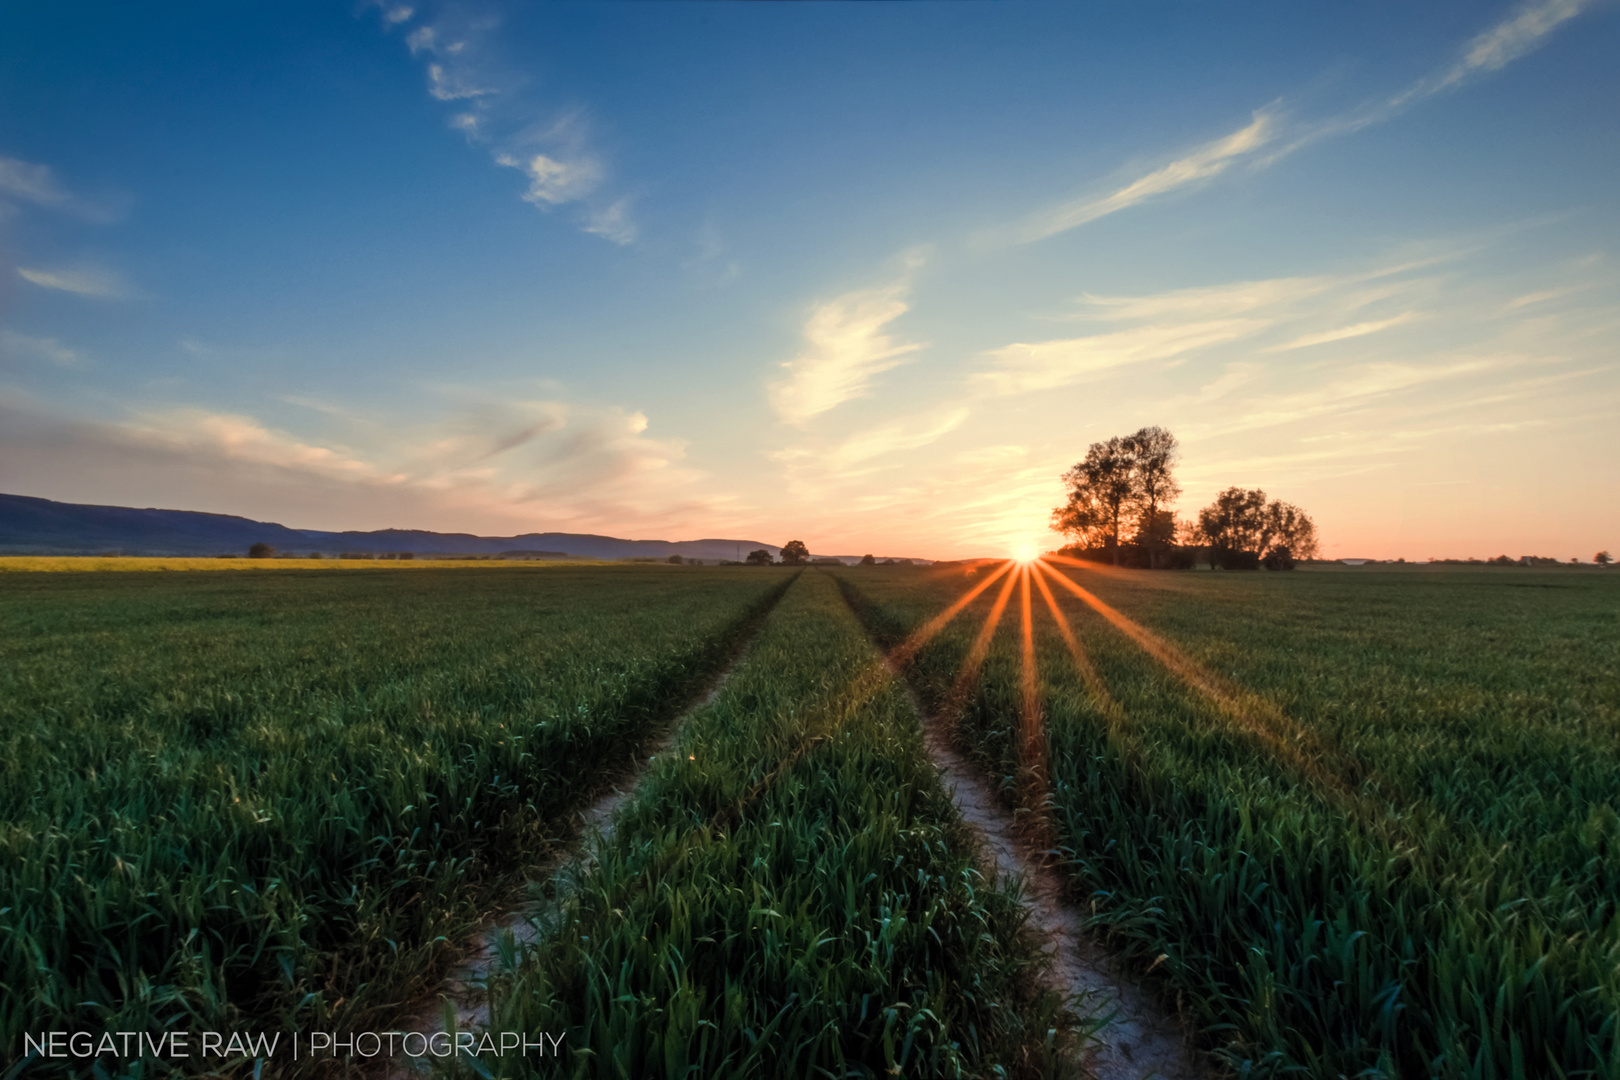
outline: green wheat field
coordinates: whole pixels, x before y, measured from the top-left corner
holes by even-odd
[[[984,564],[932,568],[582,566],[376,569],[348,572],[16,573],[0,578],[0,1076],[383,1075],[375,1063],[265,1056],[52,1058],[27,1049],[46,1032],[389,1030],[433,998],[468,937],[489,915],[551,897],[534,943],[508,942],[488,989],[490,1029],[553,1033],[559,1056],[479,1059],[468,1074],[604,1077],[1077,1076],[1096,1023],[1049,986],[1016,881],[992,881],[925,747],[918,700],[1047,847],[1093,931],[1190,1030],[1214,1077],[1620,1077],[1620,574],[1591,570],[1365,568],[1285,574],[1105,572],[1051,564],[1034,573]],[[608,837],[565,890],[546,880],[574,837],[578,813],[656,754]],[[939,613],[988,582],[938,633],[918,635]]]

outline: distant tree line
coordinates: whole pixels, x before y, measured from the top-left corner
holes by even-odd
[[[1314,523],[1306,512],[1294,505],[1269,498],[1263,490],[1229,487],[1191,523],[1178,522],[1170,509],[1182,490],[1174,475],[1179,442],[1163,427],[1152,426],[1091,444],[1085,457],[1061,477],[1069,491],[1067,501],[1052,512],[1053,528],[1071,539],[1064,551],[1077,556],[1120,565],[1150,568],[1191,568],[1200,560],[1224,569],[1293,569],[1296,560],[1317,558],[1320,547]]]
[[[791,540],[781,548],[780,560],[775,560],[767,549],[757,549],[749,553],[743,561],[743,565],[844,566],[843,560],[832,557],[811,557],[807,547],[801,540]],[[858,565],[866,566],[877,565],[914,565],[911,559],[886,559],[879,562],[872,554],[866,554],[859,560]]]

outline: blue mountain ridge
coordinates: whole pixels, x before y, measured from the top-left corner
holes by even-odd
[[[262,542],[282,552],[302,554],[387,553],[411,552],[417,555],[498,555],[518,552],[606,559],[679,556],[707,560],[735,560],[761,548],[778,557],[781,546],[750,540],[711,538],[684,541],[632,540],[593,534],[547,532],[498,537],[404,529],[340,532],[297,529],[238,516],[193,511],[64,503],[37,497],[0,494],[0,555],[92,555],[115,551],[123,555],[170,556],[244,555],[252,544]]]

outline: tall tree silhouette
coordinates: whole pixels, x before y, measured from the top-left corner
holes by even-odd
[[[1138,512],[1138,534],[1148,553],[1150,569],[1156,567],[1157,547],[1164,541],[1162,524],[1164,511],[1182,491],[1173,474],[1178,442],[1172,433],[1158,425],[1142,428],[1125,439],[1134,479],[1134,494]],[[1170,538],[1173,542],[1173,527]]]
[[[1068,503],[1054,512],[1054,521],[1061,530],[1094,542],[1099,539],[1111,550],[1113,564],[1118,565],[1121,521],[1127,514],[1138,491],[1138,482],[1133,463],[1133,453],[1128,437],[1117,437],[1091,444],[1085,458],[1065,473],[1063,479],[1070,489]]]

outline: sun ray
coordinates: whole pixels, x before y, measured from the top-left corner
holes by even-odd
[[[1289,719],[1275,705],[1254,693],[1234,686],[1177,648],[1108,604],[1054,568],[1050,575],[1133,641],[1175,677],[1200,694],[1239,727],[1261,740],[1296,770],[1340,794],[1354,794],[1354,776],[1361,771],[1353,760],[1323,743],[1310,732]],[[1084,569],[1091,569],[1087,564],[1058,555],[1050,559]],[[1332,762],[1333,768],[1324,767],[1322,761]]]
[[[1016,575],[1009,574],[959,670],[948,700],[947,716],[954,717],[976,679],[988,652],[992,639],[1017,582]],[[1006,568],[1010,570],[1014,564],[1009,562]]]
[[[1036,572],[1033,576],[1062,639],[1070,654],[1089,691],[1101,707],[1112,708],[1114,703],[1088,654],[1078,640],[1066,616],[1060,609],[1046,580],[1046,575],[1055,572],[1048,569],[1041,560],[1032,565]]]
[[[1033,575],[1029,564],[1020,565],[1018,576],[1020,595],[1021,629],[1021,759],[1036,799],[1026,799],[1026,804],[1031,804],[1046,792],[1046,742],[1041,713],[1036,654],[1034,644],[1030,580]]]
[[[910,635],[889,656],[896,666],[903,666],[970,603],[985,591],[999,578],[1013,569],[1014,564],[1010,561],[1003,563],[992,573],[944,610]]]
[[[1034,649],[1030,582],[1031,572],[1027,565],[1019,568],[1020,613],[1021,617],[1021,651],[1022,655],[1021,674],[1022,706],[1026,720],[1032,717],[1038,719],[1039,709],[1036,657]]]

